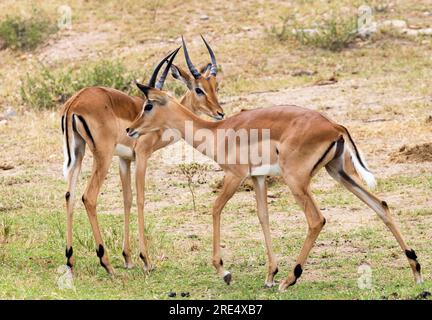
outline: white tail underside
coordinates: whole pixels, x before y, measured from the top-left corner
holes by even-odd
[[[349,148],[348,148],[350,153],[353,164],[357,172],[362,179],[367,185],[370,189],[374,189],[376,186],[376,181],[374,175],[363,167],[360,163],[354,152]],[[363,163],[365,163],[364,159],[362,158]]]

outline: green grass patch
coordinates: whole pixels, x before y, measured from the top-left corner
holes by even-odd
[[[119,61],[114,61],[104,60],[96,63],[85,65],[78,70],[74,70],[70,68],[54,71],[51,68],[41,67],[39,71],[32,74],[28,74],[23,78],[20,91],[22,100],[25,104],[37,109],[51,109],[56,107],[59,103],[63,103],[70,97],[79,90],[85,87],[94,86],[104,86],[117,89],[128,93],[137,92],[133,80],[138,73],[129,70]]]
[[[286,16],[280,17],[281,21],[281,26],[272,26],[269,30],[269,35],[281,42],[294,39],[301,44],[307,46],[324,49],[336,52],[348,47],[353,44],[357,36],[357,17],[355,16],[343,17],[334,15],[331,18],[325,19],[313,27],[307,27],[298,23],[293,16]]]
[[[38,9],[34,9],[28,17],[16,15],[12,16],[6,16],[3,21],[0,22],[0,38],[4,40],[7,47],[13,49],[30,50],[35,48],[40,44],[51,34],[57,31],[57,26],[45,13]]]

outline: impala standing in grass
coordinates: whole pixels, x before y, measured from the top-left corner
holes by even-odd
[[[293,194],[296,201],[305,214],[308,225],[308,232],[302,248],[296,260],[296,264],[289,276],[280,282],[279,289],[284,290],[295,283],[301,275],[307,258],[316,240],[326,221],[315,201],[310,190],[311,179],[323,166],[333,178],[374,210],[390,230],[405,253],[417,283],[422,282],[420,267],[415,251],[406,245],[390,212],[388,205],[366,190],[358,180],[359,175],[371,187],[375,186],[375,179],[368,169],[347,129],[337,124],[315,111],[291,105],[279,106],[242,112],[219,122],[211,122],[201,119],[164,92],[154,87],[152,81],[147,85],[137,84],[147,98],[142,113],[127,130],[129,136],[135,138],[155,131],[174,130],[191,145],[199,150],[206,150],[206,155],[214,159],[225,172],[224,183],[221,191],[214,204],[213,211],[213,264],[220,276],[229,284],[231,280],[231,273],[224,269],[220,248],[220,218],[223,207],[234,194],[245,178],[252,177],[256,194],[258,216],[263,230],[268,258],[268,269],[265,286],[270,287],[275,284],[274,277],[278,270],[277,262],[272,248],[268,216],[266,175],[281,175]],[[251,150],[267,150],[267,154],[263,154],[259,161],[253,161],[256,156]],[[251,137],[245,140],[237,139],[238,132],[246,132]],[[210,139],[204,149],[203,144],[203,136]]]
[[[146,100],[142,97],[133,97],[113,89],[101,87],[89,87],[81,90],[68,100],[63,107],[61,123],[64,137],[64,152],[65,156],[64,173],[68,183],[66,195],[67,225],[67,242],[66,251],[67,265],[72,268],[74,262],[72,244],[72,234],[73,212],[76,186],[87,144],[93,155],[93,167],[91,177],[82,198],[90,221],[97,247],[96,251],[102,265],[109,273],[113,273],[113,269],[109,261],[102,238],[97,218],[96,209],[98,195],[114,155],[120,156],[120,173],[124,202],[124,215],[125,213],[123,252],[126,268],[132,267],[129,237],[129,220],[132,201],[131,178],[131,162],[136,160],[136,180],[139,233],[139,243],[140,257],[143,261],[145,270],[151,270],[151,265],[144,230],[144,207],[145,177],[147,162],[152,153],[171,143],[161,140],[162,131],[155,131],[135,141],[126,135],[125,130],[132,122],[144,112],[142,107]],[[223,119],[224,113],[218,101],[216,92],[218,87],[216,59],[213,51],[206,41],[202,38],[210,54],[211,62],[199,71],[195,68],[190,59],[185,43],[183,39],[183,48],[186,61],[192,76],[172,63],[179,49],[172,52],[159,63],[150,81],[151,85],[161,90],[170,67],[173,76],[187,85],[188,90],[179,102],[196,114],[204,113],[218,120]],[[156,83],[158,71],[166,61],[168,65],[160,78]]]

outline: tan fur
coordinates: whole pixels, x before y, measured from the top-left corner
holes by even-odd
[[[254,129],[271,129],[271,163],[277,162],[281,169],[281,174],[293,194],[296,201],[305,214],[308,225],[308,233],[302,248],[296,260],[296,266],[290,275],[281,282],[279,289],[284,290],[295,283],[300,275],[312,247],[324,225],[325,220],[310,191],[311,178],[324,166],[334,178],[357,196],[376,212],[393,234],[404,252],[410,250],[404,241],[394,221],[386,204],[371,194],[353,180],[351,174],[354,169],[352,163],[346,171],[343,164],[350,161],[344,147],[348,140],[346,129],[328,119],[318,112],[292,105],[272,107],[241,112],[223,121],[211,122],[199,118],[175,100],[168,98],[163,106],[157,104],[144,116],[136,119],[129,129],[144,135],[153,130],[176,129],[180,131],[185,139],[185,121],[192,121],[194,132],[203,128],[212,132],[215,142],[215,150],[227,147],[225,138],[218,140],[217,129],[247,130]],[[234,194],[242,182],[251,173],[251,164],[226,164],[225,159],[214,158],[225,172],[224,185],[213,206],[213,263],[218,273],[228,284],[231,279],[230,273],[224,269],[220,251],[220,217],[223,207]],[[255,187],[258,213],[265,239],[269,263],[265,285],[268,287],[274,285],[274,276],[277,271],[277,263],[271,245],[266,198],[267,189],[264,177],[253,177]],[[408,258],[412,270],[417,281],[421,282],[421,273],[415,269],[418,261]],[[149,99],[159,100],[165,93],[152,88],[148,94]],[[196,147],[202,141],[186,141]],[[240,148],[239,141],[230,151],[234,152]],[[338,155],[338,147],[342,153]]]
[[[169,143],[161,141],[161,131],[151,133],[135,141],[126,135],[126,129],[142,112],[145,98],[129,96],[117,90],[103,87],[89,87],[80,91],[68,100],[62,108],[61,115],[67,118],[69,138],[69,144],[73,133],[72,122],[73,115],[79,115],[83,117],[89,128],[94,140],[94,145],[81,122],[77,121],[76,128],[79,135],[78,139],[83,139],[93,154],[94,160],[92,174],[84,194],[83,199],[96,241],[97,248],[103,244],[96,213],[96,205],[99,192],[111,162],[117,144],[130,148],[135,156],[136,164],[136,178],[139,231],[139,246],[145,269],[150,270],[151,266],[146,239],[144,233],[144,195],[147,161],[153,152],[167,145]],[[203,113],[215,117],[223,111],[218,102],[216,94],[217,83],[214,77],[195,80],[192,77],[191,82],[193,86],[199,85],[205,88],[207,95],[205,99],[198,98],[195,93],[188,90],[180,102],[196,113]],[[124,199],[125,225],[123,249],[126,267],[132,267],[129,239],[129,219],[132,202],[130,158],[120,159],[120,174]],[[68,190],[69,198],[66,202],[67,218],[67,249],[72,248],[72,228],[75,188],[80,170],[84,151],[76,155],[77,159],[68,172]],[[100,261],[109,273],[113,272],[105,249]],[[73,267],[73,257],[69,257],[68,264]],[[71,147],[70,153],[74,152]]]

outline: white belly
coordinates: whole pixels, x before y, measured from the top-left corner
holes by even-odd
[[[134,160],[135,158],[133,149],[127,146],[120,144],[116,144],[114,154],[122,158],[125,158],[130,160]]]
[[[275,164],[268,165],[264,165],[257,167],[253,167],[252,166],[250,175],[253,176],[266,176],[268,175],[273,176],[277,175],[276,176],[281,174],[281,170],[279,164],[277,163]]]

